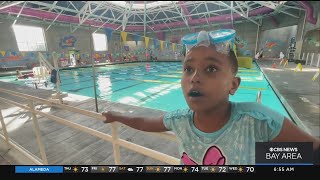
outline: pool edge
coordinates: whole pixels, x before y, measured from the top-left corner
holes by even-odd
[[[280,101],[285,108],[289,115],[292,119],[297,126],[300,127],[306,132],[310,134],[311,134],[311,131],[303,122],[297,115],[288,103],[275,86],[267,76],[264,71],[259,65],[258,62],[256,62],[257,66],[263,74],[263,75],[266,79],[270,85],[270,86],[273,90]]]

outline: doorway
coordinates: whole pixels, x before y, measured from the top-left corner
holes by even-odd
[[[80,51],[78,50],[70,50],[69,53],[69,62],[70,66],[76,66],[80,64]]]

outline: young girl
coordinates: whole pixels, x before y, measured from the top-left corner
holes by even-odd
[[[240,84],[240,78],[236,76],[238,68],[237,60],[233,48],[222,41],[232,42],[234,37],[230,35],[229,39],[222,40],[219,36],[215,40],[213,35],[209,33],[201,31],[202,32],[193,34],[182,39],[187,51],[183,63],[183,72],[181,84],[185,99],[190,109],[178,110],[167,113],[160,117],[149,118],[143,117],[133,117],[129,115],[111,111],[102,113],[106,118],[105,123],[109,123],[117,121],[139,130],[151,132],[173,131],[180,141],[180,146],[179,150],[182,163],[186,165],[244,165],[255,164],[255,142],[313,142],[314,151],[319,150],[320,140],[306,133],[300,129],[293,123],[281,114],[267,107],[255,102],[229,102],[229,95],[234,95]],[[191,36],[197,36],[196,40]]]

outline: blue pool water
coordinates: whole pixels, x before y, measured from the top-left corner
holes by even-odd
[[[96,74],[96,87],[98,98],[105,100],[138,106],[167,111],[171,111],[176,109],[187,108],[187,104],[184,99],[180,83],[182,72],[182,64],[179,62],[151,62],[149,70],[146,67],[146,63],[137,63],[110,65],[95,68]],[[256,101],[257,94],[259,90],[262,92],[262,104],[266,105],[288,117],[289,117],[285,109],[256,64],[251,69],[239,68],[239,75],[242,80],[239,88],[234,96],[230,96],[230,100],[239,102],[248,101]],[[85,96],[94,97],[94,92],[92,74],[92,68],[77,68],[79,69],[65,70],[60,71],[61,75],[61,91]],[[6,81],[22,85],[26,85],[26,81],[15,81],[16,76],[7,76],[5,77],[0,77],[0,81]]]

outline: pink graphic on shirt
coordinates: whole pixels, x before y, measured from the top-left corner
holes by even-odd
[[[218,147],[214,146],[213,146],[209,148],[205,154],[204,158],[203,159],[202,165],[225,165],[225,158],[221,151]],[[185,166],[186,165],[199,165],[191,159],[184,151],[183,154],[181,158]]]

